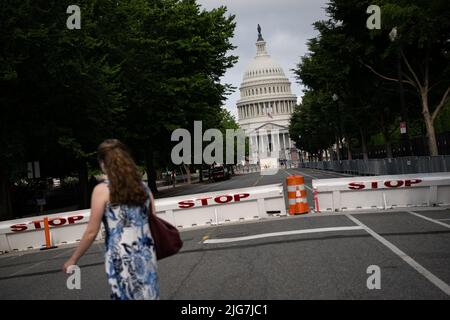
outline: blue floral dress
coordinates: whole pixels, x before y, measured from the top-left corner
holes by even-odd
[[[150,231],[148,223],[148,214],[150,199],[144,206],[136,206],[122,205],[114,206],[107,204],[103,218],[106,234],[105,244],[106,248],[105,259],[105,264],[108,281],[112,289],[111,299],[118,299],[129,300],[159,299],[159,285],[157,273],[157,263],[153,240]],[[147,193],[150,194],[149,189],[145,186]]]

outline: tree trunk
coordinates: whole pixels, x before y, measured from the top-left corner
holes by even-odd
[[[426,126],[427,138],[430,156],[435,156],[439,155],[436,138],[435,133],[434,124],[429,111],[428,104],[428,97],[426,92],[422,93],[422,97],[423,110],[422,112],[424,120]]]
[[[340,155],[340,147],[339,138],[336,138],[336,152],[337,160],[339,161],[341,160]]]
[[[333,150],[331,146],[328,150],[329,157],[329,161],[333,161],[334,159],[333,154]]]
[[[147,174],[147,184],[153,194],[157,194],[158,190],[156,184],[156,171],[154,167],[153,160],[153,153],[150,149],[146,154],[145,158],[145,162]]]
[[[80,209],[86,209],[90,207],[90,201],[88,177],[88,170],[86,162],[87,161],[81,160],[79,164],[78,176],[79,178],[79,188],[80,196],[79,203]]]
[[[366,136],[364,131],[361,127],[360,129],[361,141],[362,150],[363,154],[363,158],[365,161],[369,159],[368,154],[368,149],[367,145]]]
[[[199,181],[200,183],[203,182],[203,164],[200,165],[199,174]]]
[[[381,126],[383,138],[384,138],[386,151],[386,157],[389,158],[393,158],[393,156],[391,142],[389,131],[389,130],[385,124],[384,119],[383,117],[382,119]]]
[[[393,158],[392,148],[390,140],[389,140],[385,138],[386,155],[387,158]]]
[[[391,142],[390,138],[389,133],[388,133],[386,128],[383,128],[383,136],[385,141],[386,155],[387,158],[393,158],[393,156]]]
[[[187,178],[187,183],[190,184],[191,184],[191,174],[190,170],[189,165],[183,164],[183,166],[185,170]]]
[[[11,196],[10,192],[9,183],[8,173],[0,167],[0,221],[9,219],[13,218],[12,206],[11,201]]]
[[[351,141],[349,137],[346,137],[347,150],[348,160],[352,160],[352,154],[351,145]]]
[[[318,157],[318,161],[322,161],[323,159],[322,155],[324,155],[322,153],[324,152],[321,150],[319,150]]]

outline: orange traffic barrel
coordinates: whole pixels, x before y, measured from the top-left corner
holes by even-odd
[[[289,210],[289,214],[293,215],[298,214],[308,213],[309,211],[304,183],[304,177],[300,176],[288,176],[286,179],[287,186],[288,200]]]

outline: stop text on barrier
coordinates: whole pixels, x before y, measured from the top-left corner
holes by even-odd
[[[44,219],[40,220],[37,220],[24,223],[15,224],[10,227],[10,230],[14,232],[18,232],[30,230],[37,230],[45,228],[43,223]],[[49,225],[52,227],[57,227],[69,224],[73,224],[79,222],[85,218],[81,215],[77,215],[75,216],[71,216],[63,218],[61,217],[56,217],[49,219]]]
[[[348,188],[352,190],[372,189],[387,188],[388,188],[410,187],[416,184],[419,184],[423,181],[420,179],[406,179],[404,180],[391,180],[381,181],[359,182],[352,182],[348,184]]]
[[[194,199],[185,200],[178,202],[179,208],[191,208],[197,205],[198,206],[205,206],[209,205],[213,203],[218,204],[222,204],[232,202],[237,202],[241,201],[241,199],[247,198],[251,195],[248,193],[241,193],[237,194],[233,194],[235,195],[227,194],[221,195],[214,197],[205,197]]]

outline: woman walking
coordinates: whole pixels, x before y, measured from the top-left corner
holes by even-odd
[[[92,194],[91,213],[89,223],[77,249],[63,267],[63,271],[67,273],[67,268],[72,265],[76,265],[79,259],[91,245],[96,237],[103,221],[106,233],[105,246],[106,246],[105,263],[107,278],[112,290],[111,299],[159,299],[159,285],[157,271],[157,263],[153,239],[149,228],[148,219],[150,204],[155,212],[152,194],[142,180],[136,165],[129,153],[121,142],[115,139],[109,139],[100,144],[98,148],[98,158],[101,169],[107,175],[107,179],[95,187]]]

